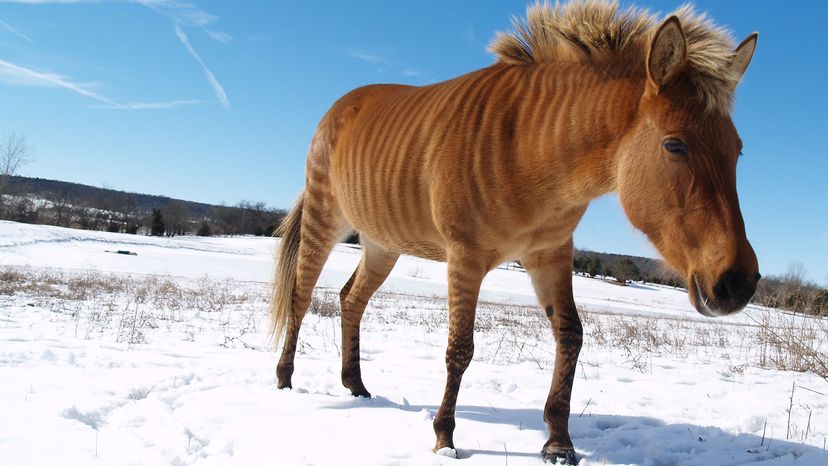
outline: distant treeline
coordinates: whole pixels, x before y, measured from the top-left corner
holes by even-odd
[[[241,201],[233,206],[198,203],[161,196],[131,193],[60,181],[12,176],[4,178],[0,198],[0,219],[73,228],[137,234],[174,236],[179,235],[271,235],[286,214],[286,210],[269,208],[262,202]],[[614,278],[620,284],[639,281],[685,288],[684,280],[660,260],[648,258],[576,249],[573,262],[573,272],[584,276]],[[764,277],[760,282],[752,303],[811,315],[828,316],[828,290],[806,280],[803,268],[795,264],[785,275]],[[358,235],[351,235],[346,242],[358,243]]]
[[[573,271],[581,275],[593,277],[600,276],[615,278],[621,284],[632,281],[640,281],[679,287],[684,287],[683,279],[667,267],[660,260],[649,258],[576,249],[573,262]]]
[[[768,276],[761,278],[752,302],[769,307],[783,309],[794,312],[820,316],[828,316],[828,290],[809,281],[805,278],[804,267],[798,263],[793,263],[785,274],[780,276]]]
[[[684,288],[686,287],[684,279],[673,271],[660,260],[634,256],[611,254],[576,249],[573,262],[573,272],[584,276],[613,278],[621,284],[633,281],[652,283]],[[804,268],[801,264],[793,263],[787,272],[780,276],[767,276],[761,279],[751,302],[763,306],[818,316],[828,316],[828,290],[806,279]]]
[[[132,234],[163,235],[168,236],[194,234],[205,236],[218,235],[271,235],[286,213],[283,209],[268,208],[263,202],[241,201],[234,206],[208,204],[181,200],[160,196],[132,193],[60,181],[15,176],[8,179],[4,191],[0,197],[0,219],[29,223],[51,225],[89,230],[97,230]]]

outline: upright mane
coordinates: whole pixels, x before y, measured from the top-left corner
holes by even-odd
[[[646,58],[652,36],[661,22],[657,16],[643,9],[632,7],[619,10],[617,1],[599,0],[572,0],[564,4],[555,3],[554,7],[544,0],[528,7],[525,20],[513,16],[513,32],[499,32],[489,46],[489,50],[496,55],[499,61],[508,64],[530,64],[556,62],[574,62],[604,64],[626,64],[644,70]],[[679,18],[687,43],[687,75],[700,100],[708,110],[718,110],[727,113],[730,109],[733,92],[740,76],[731,65],[735,47],[729,31],[717,26],[703,13],[697,13],[692,5],[686,4],[666,17],[674,15]]]

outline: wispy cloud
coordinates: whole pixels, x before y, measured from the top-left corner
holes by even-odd
[[[34,44],[35,42],[29,37],[10,25],[4,21],[0,20],[0,26],[15,35],[29,42]]]
[[[123,110],[141,110],[164,109],[203,103],[201,100],[190,100],[180,99],[161,102],[151,102],[121,103],[88,89],[96,83],[78,83],[56,73],[39,71],[19,65],[0,59],[0,80],[12,85],[25,86],[42,86],[63,88],[85,97],[90,98],[101,103],[98,107]]]
[[[382,56],[374,52],[367,51],[350,48],[345,48],[344,50],[347,55],[354,58],[370,63],[379,64],[390,64],[390,61]]]
[[[231,42],[234,38],[229,34],[222,32],[211,30],[207,28],[202,27],[205,33],[206,33],[213,39],[217,41],[225,44]]]
[[[180,0],[0,0],[1,3],[46,4],[73,4],[113,2],[130,3],[141,5],[150,9],[173,20],[175,23],[202,29],[212,39],[222,43],[227,43],[233,40],[233,36],[227,33],[215,30],[210,27],[218,21],[218,17],[206,12],[190,1]]]
[[[191,44],[189,38],[182,30],[182,26],[199,28],[212,39],[221,43],[227,43],[233,40],[232,35],[210,28],[219,19],[215,16],[206,12],[190,1],[184,0],[109,0],[125,3],[129,3],[143,6],[171,19],[174,24],[176,35],[192,57],[200,64],[210,85],[213,89],[221,105],[226,109],[231,109],[225,90],[212,72]],[[58,3],[63,4],[98,3],[105,0],[0,0],[1,3],[54,4]],[[121,104],[112,101],[108,102],[112,108],[132,108],[136,109],[151,108],[168,108],[181,105],[183,101],[171,101],[148,107],[143,104]],[[7,24],[0,21],[0,26],[32,42],[29,38]],[[77,91],[90,92],[67,81],[62,81],[76,87],[62,86]]]
[[[400,75],[410,77],[421,77],[425,76],[426,73],[417,69],[407,68],[408,69],[403,69],[400,73]]]
[[[376,72],[380,74],[388,74],[414,78],[424,78],[428,73],[412,67],[406,66],[406,63],[390,58],[387,53],[383,54],[373,50],[358,49],[346,47],[341,50],[347,56],[364,62],[376,66]]]
[[[223,87],[191,44],[189,38],[183,30],[182,26],[198,27],[216,42],[225,43],[232,41],[233,37],[229,34],[211,29],[209,26],[217,21],[217,17],[202,10],[192,3],[180,0],[129,0],[135,3],[143,5],[173,20],[176,34],[179,40],[185,47],[189,53],[201,66],[209,83],[213,89],[218,100],[224,108],[230,110],[231,106]]]
[[[138,110],[168,109],[178,107],[205,103],[201,100],[190,99],[186,100],[182,99],[177,100],[173,100],[162,102],[141,102],[124,104],[116,106],[106,105],[99,106],[99,108],[117,109]]]
[[[110,2],[131,3],[141,5],[151,9],[183,25],[202,28],[210,37],[219,42],[226,43],[232,40],[232,36],[226,33],[213,30],[208,27],[219,21],[217,17],[204,11],[192,2],[184,0],[0,0],[1,3],[46,4],[77,4]]]
[[[212,72],[206,65],[200,56],[191,45],[188,37],[182,30],[179,24],[177,22],[175,28],[176,35],[188,51],[201,66],[220,103],[221,103],[224,108],[230,110],[231,106],[223,88]]]
[[[11,63],[4,60],[0,59],[0,78],[3,78],[7,83],[21,85],[43,85],[64,88],[81,95],[98,101],[113,107],[120,108],[124,108],[124,105],[110,99],[94,92],[88,89],[88,85],[73,82],[68,79],[57,74],[38,71]]]
[[[233,40],[233,37],[229,34],[211,29],[210,27],[219,19],[215,16],[202,10],[196,5],[190,2],[181,0],[129,0],[135,3],[145,6],[171,19],[177,24],[200,28],[212,39],[222,43],[227,43]]]
[[[193,99],[184,100],[180,99],[178,100],[174,100],[163,102],[141,103],[136,103],[128,104],[129,108],[138,110],[147,109],[166,109],[178,107],[203,103],[204,101]]]

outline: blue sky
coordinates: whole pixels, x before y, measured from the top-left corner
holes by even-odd
[[[357,86],[381,81],[428,85],[493,63],[485,47],[495,31],[508,29],[510,15],[524,13],[527,1],[370,1],[339,2],[124,0],[118,1],[0,0],[0,134],[23,133],[35,149],[35,160],[26,166],[22,174],[213,203],[260,200],[277,207],[288,207],[303,185],[304,157],[317,121],[338,97]],[[803,263],[811,279],[828,286],[828,155],[823,137],[828,136],[828,42],[824,33],[828,18],[828,2],[803,2],[785,6],[775,1],[697,1],[695,5],[732,30],[738,41],[754,30],[761,32],[757,53],[737,93],[734,118],[746,147],[739,165],[739,191],[749,237],[757,251],[763,274],[783,274],[793,260]],[[654,249],[631,227],[613,196],[594,201],[575,235],[576,246],[595,250],[654,256]],[[669,12],[680,2],[648,0],[637,3],[655,12]]]

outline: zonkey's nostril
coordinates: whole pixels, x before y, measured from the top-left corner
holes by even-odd
[[[757,271],[754,275],[754,281],[758,282],[762,277],[760,273]]]
[[[726,301],[741,295],[747,283],[747,278],[744,272],[736,270],[728,270],[722,274],[714,289],[714,293],[719,300]]]
[[[732,274],[729,272],[725,272],[720,278],[716,284],[713,291],[717,299],[724,301],[728,299],[731,296],[732,286],[731,282],[732,278]]]

